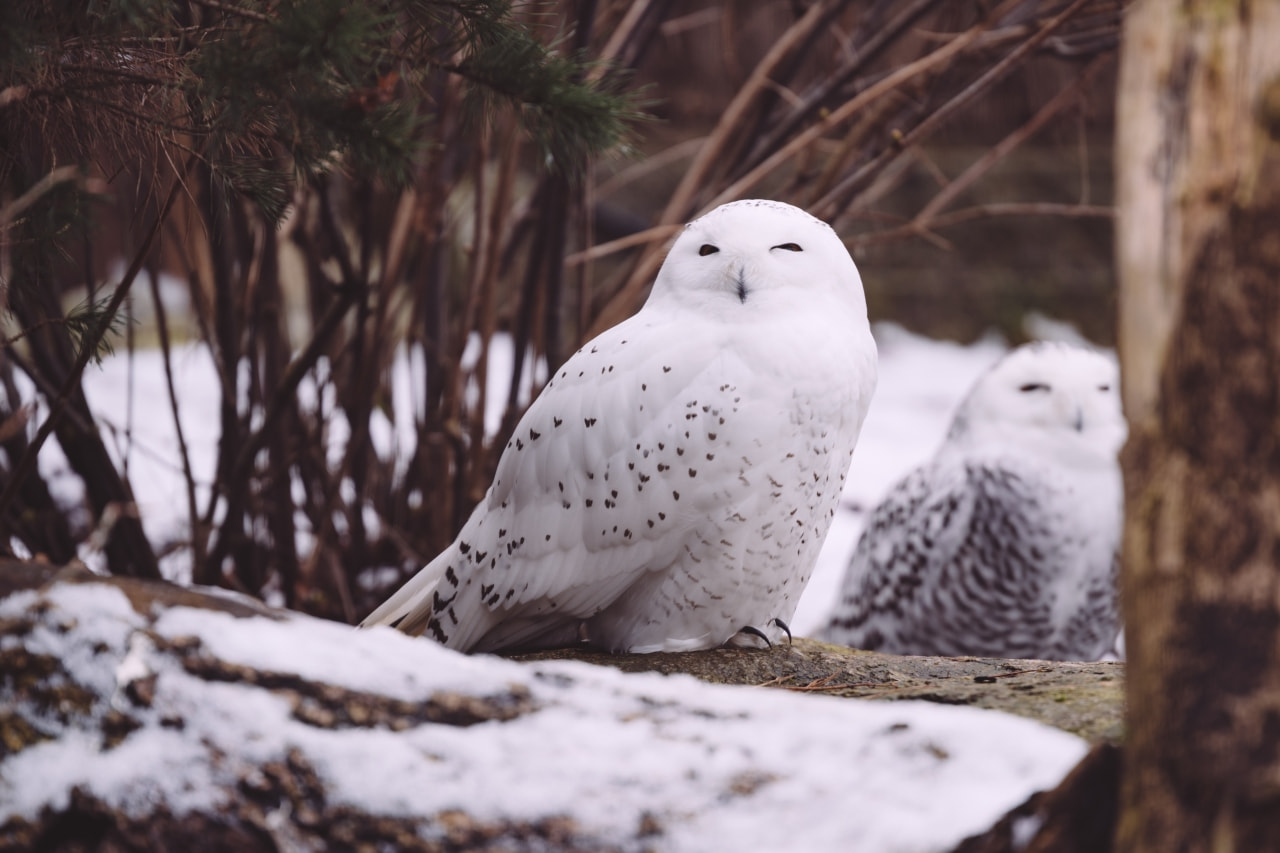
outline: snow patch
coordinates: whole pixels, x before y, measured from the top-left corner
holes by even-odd
[[[570,816],[588,836],[632,850],[642,822],[662,828],[643,843],[654,850],[762,849],[936,851],[985,828],[1036,790],[1053,786],[1085,754],[1085,742],[1064,732],[996,712],[911,702],[883,703],[705,684],[687,676],[633,675],[576,662],[522,664],[487,656],[465,656],[387,629],[358,630],[302,616],[280,620],[182,608],[164,610],[150,627],[157,642],[137,640],[147,623],[118,591],[100,584],[57,585],[47,597],[49,607],[36,606],[36,594],[18,594],[0,604],[0,618],[37,619],[23,645],[61,660],[70,678],[107,697],[133,678],[155,675],[155,696],[149,707],[128,709],[143,725],[106,750],[97,734],[74,726],[0,762],[0,822],[64,806],[73,785],[136,817],[163,804],[176,813],[221,808],[220,793],[297,749],[315,766],[330,806],[347,804],[376,815],[423,817],[458,808],[480,820],[521,821]],[[484,697],[526,690],[530,701],[516,717],[471,725],[421,724],[397,732],[384,728],[322,728],[299,720],[285,695],[262,688],[195,677],[157,645],[198,639],[200,654],[231,664],[423,704],[442,691]]]

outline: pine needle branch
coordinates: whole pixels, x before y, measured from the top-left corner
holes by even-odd
[[[27,337],[40,329],[52,326],[61,326],[66,329],[78,354],[83,346],[93,341],[97,341],[88,358],[96,365],[100,365],[103,359],[115,352],[110,336],[122,333],[128,322],[125,316],[107,311],[112,297],[108,296],[95,300],[87,300],[75,306],[63,317],[45,318],[5,339],[4,344],[8,346]],[[101,335],[95,334],[102,325],[106,327]]]

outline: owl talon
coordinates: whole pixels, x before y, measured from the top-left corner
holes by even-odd
[[[770,624],[774,624],[783,630],[786,634],[788,638],[788,646],[793,645],[793,638],[791,630],[789,627],[788,623],[781,619],[776,617],[770,620]]]
[[[752,635],[764,640],[769,649],[773,647],[772,643],[763,631],[753,626],[748,625],[740,629],[740,633]]]

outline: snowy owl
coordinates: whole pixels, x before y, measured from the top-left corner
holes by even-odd
[[[1095,351],[1063,344],[1035,343],[1011,351],[975,384],[956,414],[945,442],[932,460],[903,479],[876,508],[848,566],[840,599],[822,637],[830,642],[900,654],[961,655],[1094,661],[1112,649],[1118,633],[1117,555],[1122,523],[1122,482],[1116,456],[1128,430],[1119,405],[1117,371],[1111,360]]]
[[[876,381],[877,362],[860,276],[848,252],[829,226],[799,209],[776,201],[748,200],[723,205],[686,226],[672,246],[642,310],[589,342],[558,370],[519,422],[497,465],[494,482],[453,543],[361,623],[390,625],[466,652],[551,647],[585,641],[617,653],[692,650],[782,637],[829,528]]]

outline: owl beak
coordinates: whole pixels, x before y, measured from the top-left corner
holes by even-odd
[[[1074,423],[1073,422],[1074,429],[1078,432],[1082,432],[1084,428],[1084,417],[1082,407],[1077,407]]]
[[[739,268],[736,280],[736,294],[742,303],[746,303],[748,292],[748,288],[745,276],[745,266]]]

